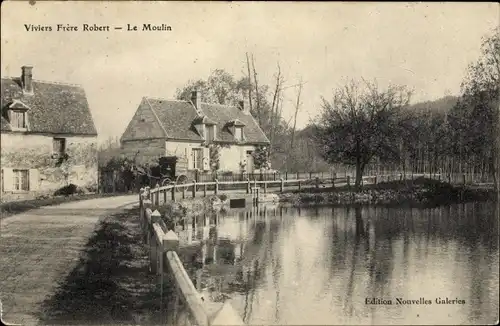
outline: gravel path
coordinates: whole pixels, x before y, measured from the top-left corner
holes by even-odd
[[[9,217],[0,222],[0,295],[3,313],[3,322],[27,325],[43,323],[44,314],[51,314],[55,307],[47,306],[47,302],[53,301],[78,269],[89,269],[85,262],[89,263],[89,252],[95,245],[95,239],[106,225],[109,216],[115,216],[137,201],[136,195],[94,199],[68,203],[55,206],[45,207]],[[77,321],[66,320],[65,324],[72,323],[81,324]],[[63,300],[57,303],[63,305],[69,304]],[[90,288],[83,283],[81,289]],[[92,259],[106,259],[106,257],[95,257]],[[87,282],[84,278],[78,282]],[[78,315],[78,310],[73,312]]]

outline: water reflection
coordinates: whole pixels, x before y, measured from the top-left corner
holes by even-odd
[[[277,206],[254,207],[247,209],[233,210],[229,213],[196,218],[180,232],[182,246],[181,257],[200,290],[216,301],[230,299],[247,324],[381,324],[424,323],[439,324],[484,323],[495,321],[498,317],[498,222],[496,205],[486,203],[471,203],[431,209],[364,207],[340,208],[296,208]],[[467,301],[465,305],[392,305],[366,305],[365,298],[382,298],[395,300],[396,296],[408,299],[460,298]]]

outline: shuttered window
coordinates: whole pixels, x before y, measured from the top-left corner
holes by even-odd
[[[197,148],[192,150],[193,156],[193,168],[196,169],[202,169],[203,167],[203,155],[202,150],[201,148]]]
[[[23,191],[29,191],[29,170],[13,170],[13,188],[14,190]]]
[[[12,110],[10,114],[11,114],[10,121],[11,126],[18,129],[25,129],[26,127],[26,122],[25,111],[20,111]]]

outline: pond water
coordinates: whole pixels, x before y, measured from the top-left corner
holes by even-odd
[[[493,323],[498,320],[499,302],[499,283],[498,210],[495,203],[468,203],[430,209],[366,207],[354,208],[323,207],[309,208],[296,208],[277,206],[254,207],[211,216],[199,217],[181,233],[181,257],[194,282],[205,295],[217,300],[228,299],[247,324],[293,324],[297,325],[342,324],[476,324]],[[399,304],[398,300],[414,300],[421,303]]]

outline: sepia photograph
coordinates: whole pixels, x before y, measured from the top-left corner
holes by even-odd
[[[0,319],[4,325],[490,325],[499,324],[500,110],[500,5],[495,2],[394,2],[126,1],[11,1],[1,2],[0,255]]]

